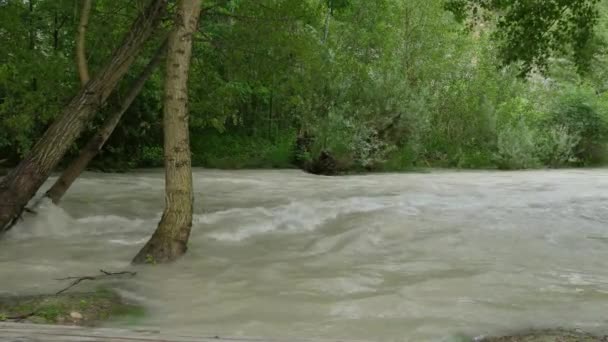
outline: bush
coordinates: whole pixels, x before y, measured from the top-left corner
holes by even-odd
[[[282,134],[271,141],[265,138],[246,135],[220,133],[213,129],[194,131],[191,136],[192,162],[194,166],[224,169],[263,168],[292,168],[293,143],[295,142],[295,134],[290,131]]]
[[[388,154],[384,163],[382,163],[381,169],[384,171],[402,171],[412,169],[415,167],[416,160],[418,155],[414,148],[410,144],[406,144],[406,145],[396,148]]]
[[[477,169],[481,169],[494,168],[495,165],[494,160],[494,156],[493,152],[484,148],[474,150],[461,152],[458,157],[458,162],[457,166],[460,168]]]
[[[139,166],[148,167],[163,167],[164,163],[163,147],[159,146],[144,146],[142,149],[140,163],[139,161]]]
[[[498,132],[497,151],[495,157],[496,165],[501,169],[524,169],[538,167],[540,162],[537,156],[537,132],[526,124],[523,120],[520,120],[512,125],[506,125]]]
[[[364,170],[372,170],[377,168],[386,161],[388,154],[396,148],[382,139],[374,128],[353,118],[349,118],[345,115],[339,114],[334,112],[330,112],[326,119],[316,125],[312,130],[313,141],[309,156],[300,156],[313,162],[323,156],[331,156],[335,163],[336,172]]]
[[[545,127],[549,127],[571,137],[564,143],[568,144],[578,137],[577,143],[573,149],[573,155],[576,159],[578,164],[583,165],[591,165],[600,163],[606,160],[606,145],[608,141],[608,101],[601,97],[597,96],[593,90],[583,87],[567,88],[552,104],[543,123]]]
[[[566,127],[560,126],[556,127],[552,127],[540,135],[539,141],[538,152],[540,159],[544,165],[551,167],[560,167],[576,163],[577,159],[575,155],[576,148],[580,141],[580,137],[577,135],[571,134]]]

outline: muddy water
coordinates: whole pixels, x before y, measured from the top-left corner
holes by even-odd
[[[607,169],[500,173],[496,172],[436,172],[420,174],[386,174],[332,178],[311,176],[295,171],[196,171],[194,176],[196,193],[195,216],[189,253],[175,265],[140,268],[136,279],[111,283],[126,296],[144,303],[150,314],[139,324],[187,334],[282,337],[335,338],[382,341],[440,341],[459,334],[473,336],[536,327],[577,327],[592,331],[608,328],[608,175]],[[60,209],[45,203],[37,216],[29,216],[0,243],[0,294],[50,292],[67,284],[53,279],[69,275],[94,274],[100,268],[117,270],[129,267],[129,261],[154,230],[163,206],[163,174],[158,171],[145,171],[118,175],[88,173],[76,183]]]

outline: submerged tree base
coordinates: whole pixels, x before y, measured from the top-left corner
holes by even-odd
[[[66,293],[58,295],[42,295],[28,296],[0,297],[0,321],[27,323],[73,325],[94,326],[106,321],[117,319],[129,319],[143,317],[144,311],[140,306],[125,302],[117,293],[104,289],[93,292],[75,293]]]
[[[535,331],[514,335],[499,337],[491,337],[476,339],[476,341],[483,342],[603,342],[601,341],[608,342],[608,336],[596,336],[582,331],[574,330],[563,330],[560,329],[556,330],[547,330]]]
[[[171,233],[168,229],[167,223],[163,217],[156,232],[152,236],[150,239],[138,253],[131,262],[134,264],[156,264],[169,263],[176,260],[186,253],[187,249],[187,244],[172,237]]]

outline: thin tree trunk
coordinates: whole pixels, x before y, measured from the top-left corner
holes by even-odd
[[[152,74],[162,59],[166,51],[167,46],[166,41],[161,46],[135,81],[126,97],[123,101],[120,108],[105,120],[104,124],[80,151],[79,156],[68,166],[50,189],[46,192],[46,196],[50,198],[57,205],[63,196],[74,182],[86,168],[89,163],[99,152],[113,132],[124,114],[141,91],[146,81]]]
[[[82,8],[80,14],[80,21],[78,27],[78,35],[76,43],[77,64],[81,85],[84,86],[90,79],[88,68],[88,65],[86,57],[86,32],[90,15],[92,0],[82,0]]]
[[[59,25],[58,18],[57,7],[55,7],[54,12],[54,21],[53,40],[53,47],[56,52],[58,50],[59,30]]]
[[[34,21],[34,0],[29,0],[28,5],[29,3],[29,47],[31,51],[33,56],[36,48],[36,36],[37,32]],[[37,91],[37,78],[33,77],[31,81],[31,89],[34,93]]]
[[[325,20],[325,27],[323,41],[324,45],[326,43],[329,35],[329,31],[330,21],[332,13],[332,0],[329,0],[328,3],[328,8]]]
[[[133,263],[162,263],[174,261],[186,252],[192,223],[193,198],[191,160],[189,141],[188,88],[188,75],[191,59],[193,35],[197,30],[201,7],[201,0],[181,0],[178,4],[175,19],[174,28],[169,36],[164,93],[164,143],[165,165],[165,208],[160,222],[152,237],[134,258]]]
[[[64,155],[70,146],[80,134],[93,115],[105,102],[110,94],[125,74],[153,32],[159,25],[162,16],[166,9],[167,0],[151,0],[150,4],[144,13],[137,18],[121,44],[114,52],[107,64],[99,72],[69,103],[28,154],[0,183],[0,233],[11,227],[16,221],[27,204],[46,180],[53,169]]]

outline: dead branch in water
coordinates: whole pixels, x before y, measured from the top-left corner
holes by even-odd
[[[100,269],[101,275],[95,276],[81,276],[69,277],[54,279],[59,281],[66,280],[74,280],[71,284],[65,288],[57,292],[55,295],[61,294],[67,291],[80,283],[85,280],[92,280],[105,279],[109,277],[119,276],[122,275],[127,275],[134,276],[138,273],[129,271],[115,272],[110,272]]]

